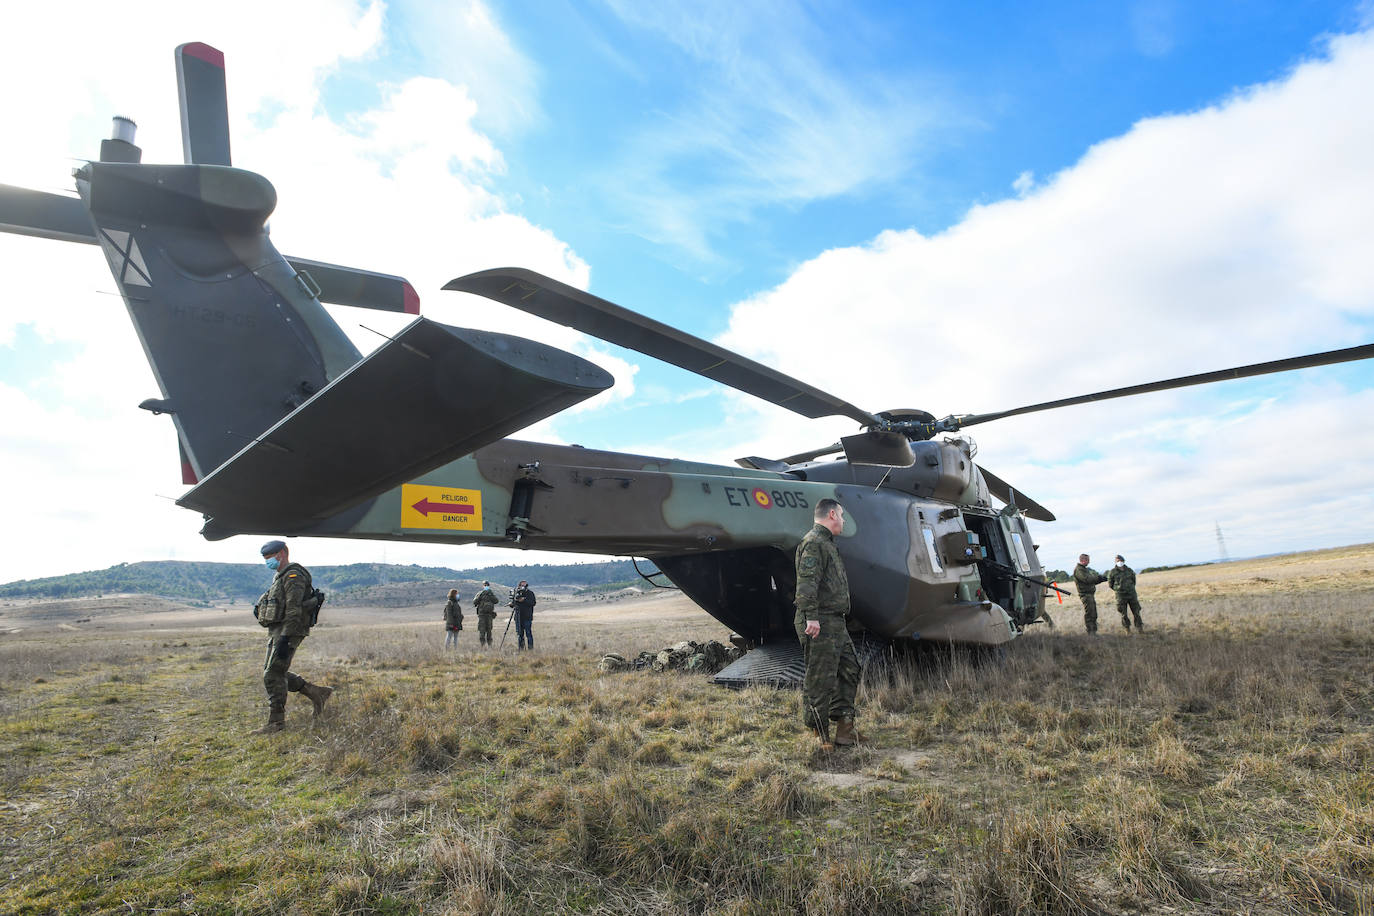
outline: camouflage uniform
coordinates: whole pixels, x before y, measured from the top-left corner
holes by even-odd
[[[485,587],[473,598],[478,617],[479,644],[491,645],[493,624],[496,613],[495,609],[498,599],[490,587]]]
[[[1107,578],[1108,586],[1115,592],[1118,612],[1127,631],[1131,630],[1131,616],[1128,616],[1128,608],[1134,620],[1137,631],[1143,631],[1143,622],[1141,616],[1141,606],[1138,600],[1135,587],[1136,575],[1130,567],[1123,565],[1108,571]]]
[[[445,644],[446,648],[457,645],[457,634],[462,628],[463,613],[457,596],[447,599],[444,609],[444,616],[447,634]]]
[[[300,564],[293,562],[277,571],[271,584],[254,608],[260,622],[277,621],[269,626],[269,636],[263,679],[274,719],[279,719],[285,708],[288,692],[299,692],[308,686],[304,678],[288,670],[296,650],[309,632],[311,625],[310,613],[304,605],[313,588],[310,573]]]
[[[846,571],[830,530],[818,523],[804,537],[796,552],[796,609],[794,624],[806,661],[802,716],[808,727],[819,728],[815,715],[835,721],[854,718],[854,704],[861,670],[847,626],[850,602]],[[805,632],[808,620],[819,620],[820,634],[812,639]]]
[[[1097,585],[1107,581],[1107,577],[1080,563],[1075,566],[1072,574],[1080,600],[1083,604],[1085,629],[1090,633],[1097,633],[1097,608],[1095,598],[1095,590]]]

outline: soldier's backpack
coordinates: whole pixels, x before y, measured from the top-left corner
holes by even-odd
[[[318,588],[313,588],[302,604],[302,609],[309,614],[309,622],[311,627],[315,626],[318,622],[320,611],[326,599],[326,593]]]
[[[269,628],[281,623],[284,618],[284,610],[279,603],[269,603],[265,609],[260,604],[254,604],[253,613],[261,626]],[[318,588],[313,588],[302,604],[303,611],[309,615],[309,627],[317,625],[320,610],[326,599],[326,594]]]

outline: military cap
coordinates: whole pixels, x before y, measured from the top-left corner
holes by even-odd
[[[265,557],[270,556],[279,552],[287,547],[286,543],[281,540],[271,540],[264,544],[261,549],[261,554]]]

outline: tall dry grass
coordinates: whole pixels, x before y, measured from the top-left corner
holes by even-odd
[[[554,614],[537,621],[538,653],[478,650],[473,636],[446,654],[439,626],[321,627],[301,649],[296,670],[338,688],[324,721],[313,723],[299,699],[288,707],[289,730],[273,738],[246,735],[262,718],[260,639],[190,633],[184,640],[134,638],[0,645],[15,666],[0,677],[0,873],[0,910],[11,912],[222,911],[226,912],[657,913],[1370,913],[1374,863],[1374,643],[1367,633],[1374,592],[1254,593],[1146,604],[1147,634],[1088,636],[1063,612],[1059,631],[1030,633],[1003,653],[921,652],[870,669],[860,692],[861,726],[871,740],[858,750],[824,754],[800,727],[795,694],[764,688],[726,692],[691,674],[597,673],[596,658],[714,634],[708,621],[668,633],[652,620],[560,626]]]

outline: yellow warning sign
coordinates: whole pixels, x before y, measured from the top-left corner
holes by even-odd
[[[402,484],[401,528],[447,529],[478,532],[482,530],[481,490],[461,489],[438,486],[410,484]]]

